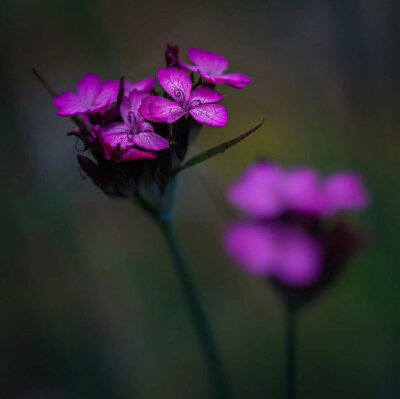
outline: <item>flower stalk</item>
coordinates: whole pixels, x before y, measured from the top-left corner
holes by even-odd
[[[286,399],[296,399],[296,338],[297,340],[296,333],[297,335],[296,329],[297,313],[296,309],[291,307],[287,304],[286,311]]]

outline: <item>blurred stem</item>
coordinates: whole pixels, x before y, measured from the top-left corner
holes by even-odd
[[[286,308],[286,373],[286,399],[296,399],[296,319],[297,313],[296,309],[288,305]]]
[[[168,205],[162,214],[158,216],[157,220],[165,238],[172,258],[174,262],[175,270],[186,300],[187,305],[190,311],[199,342],[204,354],[212,381],[219,399],[233,399],[218,351],[196,289],[188,268],[177,241],[172,226],[172,218],[171,209]],[[169,204],[172,205],[171,199]]]

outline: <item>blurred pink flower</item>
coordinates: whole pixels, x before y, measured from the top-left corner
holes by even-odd
[[[307,168],[294,169],[290,171],[284,170],[277,165],[262,161],[250,166],[236,182],[229,188],[228,198],[232,205],[254,217],[272,218],[277,217],[288,211],[293,211],[318,216],[328,216],[342,210],[361,210],[369,204],[369,196],[360,177],[354,173],[342,172],[334,174],[323,180],[317,171]]]
[[[54,103],[58,109],[57,114],[61,116],[67,116],[69,117],[87,113],[95,113],[103,110],[116,101],[119,88],[119,82],[115,81],[106,81],[101,83],[99,76],[97,74],[89,73],[77,84],[77,94],[70,92],[66,92],[54,98]]]
[[[238,222],[228,227],[223,239],[225,249],[239,265],[249,273],[259,277],[266,277],[275,278],[282,283],[294,287],[303,287],[315,283],[322,273],[323,251],[321,245],[302,228],[279,222],[267,223],[250,221],[246,222]]]
[[[198,88],[192,91],[192,82],[188,74],[184,70],[174,67],[159,69],[158,77],[161,85],[172,100],[161,97],[153,96],[146,98],[140,106],[139,111],[144,118],[153,122],[162,122],[171,124],[187,114],[189,114],[199,123],[218,127],[225,126],[228,120],[228,115],[224,106],[214,103],[224,98],[223,95],[207,87]]]
[[[246,76],[240,73],[230,73],[226,74],[224,73],[228,67],[228,60],[224,57],[212,52],[202,50],[195,48],[190,48],[188,52],[189,58],[194,65],[190,65],[180,61],[181,66],[193,72],[199,73],[205,81],[215,84],[225,84],[232,87],[240,89],[245,88],[246,85],[252,82],[252,78]]]

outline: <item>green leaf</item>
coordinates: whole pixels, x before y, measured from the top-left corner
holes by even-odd
[[[259,124],[246,132],[232,139],[212,148],[201,153],[197,155],[190,159],[174,171],[173,174],[174,176],[186,169],[205,161],[208,159],[225,151],[229,148],[238,143],[249,136],[262,126],[264,119]]]

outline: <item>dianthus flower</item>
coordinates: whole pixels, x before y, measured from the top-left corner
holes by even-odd
[[[337,216],[340,212],[365,209],[369,202],[369,196],[360,177],[352,172],[340,172],[323,179],[316,170],[305,168],[286,170],[276,164],[260,161],[249,167],[242,175],[228,190],[228,201],[245,214],[245,219],[232,224],[225,233],[224,242],[227,251],[249,273],[271,278],[285,286],[291,287],[304,288],[316,283],[321,279],[328,263],[332,264],[330,248],[338,244],[337,230],[331,231],[325,227],[324,220],[329,219],[337,220]],[[342,229],[342,236],[351,237]],[[343,254],[333,254],[337,258]]]

